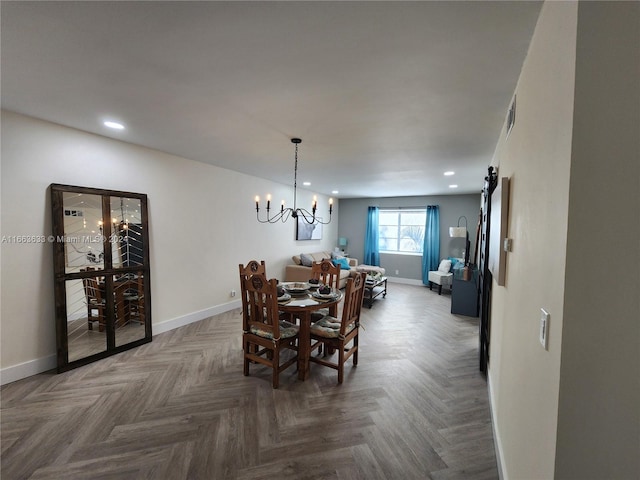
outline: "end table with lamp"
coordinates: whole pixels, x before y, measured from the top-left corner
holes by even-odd
[[[342,252],[345,257],[349,255],[346,253],[346,249],[348,244],[348,241],[346,237],[339,237],[338,240],[338,246],[339,248]]]

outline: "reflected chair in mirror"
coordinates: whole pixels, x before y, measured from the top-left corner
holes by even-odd
[[[353,365],[357,367],[358,355],[358,339],[366,273],[362,272],[353,277],[348,279],[345,291],[345,296],[341,319],[329,315],[311,325],[310,329],[312,345],[312,350],[318,346],[312,342],[324,344],[325,358],[311,356],[309,361],[338,370],[338,384],[343,383],[344,373],[344,365],[349,358],[353,356]],[[327,351],[337,350],[338,358],[337,363],[333,363],[326,358]]]
[[[126,289],[123,295],[123,299],[125,303],[125,313],[127,322],[133,321],[142,324],[145,322],[144,299],[144,292],[143,275],[136,275],[133,279],[129,280],[125,288]]]
[[[311,279],[318,280],[319,284],[329,286],[333,289],[338,290],[339,286],[341,266],[333,264],[333,262],[329,259],[323,259],[322,261],[313,263],[311,269]],[[311,318],[312,322],[319,320],[328,314],[337,318],[338,306],[334,305],[328,309],[322,309],[312,313]]]
[[[82,278],[87,308],[87,313],[88,329],[93,331],[93,322],[98,322],[98,331],[103,332],[106,324],[105,319],[106,300],[104,297],[103,287],[99,283],[97,278],[94,277]],[[79,271],[94,271],[95,269],[91,267],[84,268]]]
[[[299,327],[279,318],[277,299],[277,283],[275,279],[268,280],[264,274],[255,274],[243,279],[243,340],[244,362],[244,375],[248,376],[251,362],[269,366],[272,370],[272,385],[275,390],[279,385],[279,375],[284,370],[297,362],[297,343],[299,336]],[[281,351],[292,350],[296,353],[280,365]]]

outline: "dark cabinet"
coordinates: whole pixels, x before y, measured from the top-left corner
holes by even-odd
[[[451,298],[451,313],[474,317],[478,317],[478,272],[477,268],[469,267],[465,274],[465,269],[455,269],[453,278]]]

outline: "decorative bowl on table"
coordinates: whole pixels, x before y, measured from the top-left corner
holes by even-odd
[[[308,293],[309,288],[309,284],[306,282],[284,282],[280,285],[286,290],[286,292],[292,295],[297,295],[304,294]]]
[[[334,299],[338,297],[338,295],[336,292],[332,292],[328,294],[324,294],[316,292],[315,290],[312,294],[313,297],[320,300],[330,300]]]
[[[317,289],[319,290],[313,292],[312,295],[314,298],[323,299],[331,299],[336,298],[338,294],[333,289],[326,285],[324,285]]]

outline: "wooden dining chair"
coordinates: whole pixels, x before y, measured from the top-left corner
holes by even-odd
[[[240,285],[241,298],[242,302],[243,325],[246,325],[248,321],[249,310],[247,302],[247,293],[246,293],[244,280],[255,274],[263,274],[266,278],[266,265],[264,260],[259,262],[256,260],[250,260],[245,267],[245,265],[239,264]],[[257,344],[252,347],[256,351],[258,351]]]
[[[322,261],[313,263],[311,269],[312,276],[311,278],[319,280],[322,284],[331,286],[333,288],[338,289],[339,285],[341,265],[336,265],[329,259],[323,259]]]
[[[98,330],[103,333],[106,323],[105,319],[106,301],[104,294],[103,288],[99,283],[97,277],[88,277],[82,279],[83,286],[85,294],[85,299],[87,307],[87,315],[88,329],[93,331],[93,322],[98,322]],[[80,271],[94,271],[95,269],[91,267],[87,267],[86,269],[80,269]]]
[[[338,370],[338,383],[342,384],[344,375],[344,365],[349,358],[353,356],[353,365],[357,367],[358,355],[358,342],[360,315],[362,307],[366,273],[362,272],[347,280],[343,310],[341,319],[329,315],[311,325],[310,330],[312,345],[312,351],[317,345],[314,341],[324,345],[325,358],[311,357],[309,361]],[[327,352],[336,349],[338,353],[338,360],[335,364],[326,359]]]
[[[266,278],[266,265],[264,260],[259,262],[255,260],[250,260],[246,266],[239,264],[240,288],[243,310],[243,321],[245,324],[249,318],[245,318],[249,313],[247,306],[247,297],[245,289],[245,280],[255,274],[263,274]]]
[[[241,296],[243,299],[243,303],[245,296],[244,291],[243,280],[249,276],[253,275],[258,273],[267,276],[266,271],[266,265],[264,260],[259,262],[255,260],[251,260],[246,266],[239,264],[239,268],[241,289]],[[296,319],[290,314],[286,314],[280,311],[280,319],[295,323]],[[247,309],[243,308],[243,316],[245,313]]]
[[[275,279],[268,280],[264,274],[255,274],[243,280],[243,289],[245,293],[243,297],[243,311],[246,304],[247,311],[243,316],[244,322],[243,329],[244,375],[249,376],[249,367],[251,363],[258,363],[268,366],[273,369],[272,380],[272,385],[275,390],[279,385],[279,374],[284,370],[297,362],[297,342],[299,335],[299,327],[279,318],[277,299],[277,283]],[[280,365],[281,352],[286,349],[294,350],[296,354]]]
[[[320,284],[327,285],[336,290],[338,290],[339,286],[341,266],[333,264],[333,262],[329,259],[323,259],[322,261],[313,263],[311,269],[311,278],[318,280]],[[311,321],[317,321],[327,315],[337,317],[337,304],[327,309],[323,309],[312,313]]]

